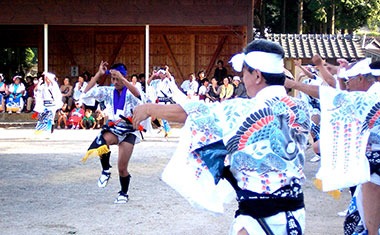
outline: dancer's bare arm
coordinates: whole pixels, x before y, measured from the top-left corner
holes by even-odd
[[[325,64],[322,58],[317,54],[315,54],[312,59],[313,62],[319,70],[321,76],[330,86],[335,87],[336,87],[336,81],[334,77],[327,68],[328,68]],[[330,66],[334,66],[332,65],[327,65]]]
[[[306,94],[316,98],[319,98],[319,86],[306,84],[301,82],[295,81],[290,79],[286,79],[285,82],[285,87],[292,89],[295,89],[305,93]]]
[[[153,117],[165,119],[165,120],[183,123],[185,122],[187,117],[187,113],[185,111],[180,105],[176,104],[162,105],[164,104],[144,104],[136,107],[133,112],[133,126],[138,129],[138,126],[141,122],[149,117],[153,116]]]
[[[105,72],[106,74],[108,63],[105,61],[101,61],[99,67],[98,71],[97,72],[93,78],[88,82],[88,84],[85,89],[84,92],[85,93],[91,89],[93,87],[94,87],[100,77],[104,76]]]

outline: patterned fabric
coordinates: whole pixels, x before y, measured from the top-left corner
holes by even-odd
[[[173,95],[172,86],[175,85],[174,81],[174,77],[171,81],[170,79],[165,77],[164,79],[156,79],[151,82],[150,87],[151,85],[154,89],[156,98],[157,99],[161,97],[162,98],[166,97],[170,98],[174,96]]]
[[[240,188],[254,192],[271,194],[280,188],[289,184],[291,179],[297,179],[302,182],[305,177],[303,170],[304,160],[304,150],[307,144],[310,127],[310,119],[306,104],[297,99],[288,97],[285,90],[282,86],[271,86],[260,91],[254,99],[236,99],[218,103],[207,104],[202,101],[196,102],[189,102],[183,105],[188,117],[184,129],[189,131],[191,139],[186,139],[186,135],[181,135],[185,140],[181,141],[177,151],[163,173],[163,180],[178,191],[193,204],[218,212],[222,212],[223,204],[231,194],[232,188],[225,186],[225,180],[220,180],[218,184],[214,184],[214,179],[207,166],[195,150],[222,140],[228,151],[228,156],[225,160],[225,164],[231,166],[231,170]]]
[[[371,174],[374,173],[375,173],[380,176],[380,151],[367,151],[366,154],[366,156],[368,160],[369,161]]]
[[[328,191],[350,187],[370,180],[370,171],[368,161],[365,155],[367,147],[366,144],[371,131],[377,132],[380,122],[379,118],[380,114],[380,103],[378,98],[380,93],[380,84],[376,83],[366,92],[350,92],[340,91],[327,87],[320,87],[321,107],[322,116],[321,121],[321,147],[321,167],[317,175],[322,181],[324,191]],[[329,156],[324,158],[323,156]]]
[[[101,133],[97,136],[82,159],[83,163],[90,157],[96,156],[100,156],[110,151],[105,141],[101,135],[106,131],[110,132],[117,136],[119,143],[124,140],[127,134],[131,133],[136,136],[135,144],[140,142],[142,137],[139,130],[134,130],[130,122],[126,117],[131,117],[133,109],[138,105],[142,104],[142,100],[137,98],[128,90],[121,93],[125,95],[125,98],[118,97],[117,101],[124,100],[122,105],[119,101],[115,106],[115,88],[108,86],[103,86],[99,87],[95,87],[90,90],[81,97],[82,101],[86,104],[86,102],[92,103],[94,98],[105,105],[104,111],[108,114],[108,120],[107,124],[103,126]]]
[[[101,86],[99,87],[94,87],[81,97],[81,99],[85,104],[90,105],[88,102],[91,103],[94,98],[100,102],[104,102],[105,108],[105,112],[107,113],[109,121],[116,120],[120,119],[119,114],[123,115],[124,117],[128,117],[132,116],[132,110],[138,105],[142,103],[142,101],[134,96],[129,90],[125,94],[125,101],[123,107],[123,109],[119,109],[115,110],[114,107],[114,92],[115,88],[110,86]]]
[[[36,133],[39,133],[43,131],[47,132],[51,132],[54,121],[54,116],[55,116],[52,110],[46,109],[41,113],[38,113],[38,121],[35,128]]]
[[[7,100],[6,105],[8,111],[20,111],[23,109],[24,101],[22,97],[23,94],[21,93],[25,91],[25,87],[23,83],[17,84],[13,83],[9,85],[8,89],[10,93]]]
[[[318,141],[320,138],[320,125],[316,125],[313,121],[312,123],[311,128],[311,135],[313,139],[314,142]]]
[[[58,83],[52,80],[50,84],[45,83],[39,84],[36,92],[35,93],[35,97],[36,103],[34,109],[34,111],[38,113],[38,121],[35,128],[37,135],[43,132],[48,133],[52,133],[52,127],[54,124],[54,120],[56,111],[61,108],[63,104],[62,99],[62,95],[59,88]]]
[[[22,92],[25,91],[25,87],[23,83],[17,84],[13,83],[9,85],[8,89],[10,93],[9,97],[10,96],[12,98],[20,98],[22,96]]]
[[[344,234],[347,235],[367,235],[368,233],[365,227],[364,222],[361,215],[363,212],[363,210],[361,202],[362,198],[361,185],[357,186],[357,187],[349,205],[348,210],[344,223]]]
[[[61,108],[63,104],[62,99],[62,95],[58,86],[57,82],[53,81],[48,85],[47,83],[39,84],[36,92],[35,93],[36,104],[33,110],[39,113],[44,112],[45,109],[51,110],[54,113],[59,109]]]
[[[133,128],[132,124],[129,122],[128,124],[124,119],[120,119],[113,122],[114,121],[108,121],[104,126],[103,124],[102,130],[90,145],[85,155],[82,159],[81,161],[83,162],[87,161],[88,158],[93,157],[100,157],[104,154],[105,154],[111,151],[110,150],[104,138],[103,139],[103,134],[106,132],[110,132],[114,134],[118,139],[119,143],[123,141],[127,136],[127,135],[131,133],[135,135],[140,137],[139,133],[136,133],[136,132]],[[137,143],[137,141],[134,142]]]
[[[311,114],[320,114],[320,103],[319,99],[316,98],[308,95],[302,92],[298,92],[298,96],[297,97],[307,103]],[[309,84],[309,85],[324,86],[328,84],[325,84],[323,79],[318,76],[314,75],[313,78],[309,78],[302,81],[302,83]]]
[[[379,173],[380,160],[379,156],[380,146],[379,130],[380,126],[380,102],[379,98],[380,90],[380,83],[374,83],[367,92],[339,92],[332,89],[325,88],[320,90],[322,119],[321,130],[321,147],[322,152],[321,167],[317,175],[322,181],[324,190],[337,189],[358,185],[352,198],[344,224],[344,235],[364,235],[368,234],[365,225],[363,214],[362,196],[361,183],[371,180],[370,173]],[[324,156],[330,156],[326,159]]]

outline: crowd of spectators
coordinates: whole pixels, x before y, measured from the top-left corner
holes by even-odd
[[[225,100],[236,98],[247,98],[246,90],[244,84],[239,76],[235,75],[235,76],[227,74],[227,70],[223,67],[223,63],[220,61],[218,61],[218,66],[215,70],[215,72],[211,79],[206,78],[204,69],[197,73],[197,78],[193,73],[189,74],[188,79],[182,82],[180,88],[184,94],[188,96],[191,99],[196,99],[203,100],[208,103],[213,102],[221,102]]]
[[[87,80],[91,77],[89,74],[85,73],[77,77],[71,77],[67,76],[62,79],[56,78],[57,81],[60,85],[60,90],[62,94],[62,100],[63,104],[62,108],[57,111],[56,126],[59,130],[61,128],[70,129],[88,129],[101,128],[107,118],[103,113],[102,106],[98,103],[94,106],[87,106],[79,101],[81,93],[85,88],[87,84]],[[0,73],[0,113],[32,113],[35,105],[35,94],[38,89],[38,85],[42,78],[40,72],[35,76],[26,76],[25,78],[21,75],[17,74],[13,76],[11,80],[7,80],[4,75]]]
[[[63,128],[66,129],[88,129],[101,128],[107,119],[103,112],[104,106],[96,101],[95,106],[90,106],[81,103],[80,98],[81,94],[87,86],[87,82],[92,78],[91,73],[85,72],[77,77],[66,76],[61,79],[57,77],[56,79],[61,88],[63,107],[56,112],[56,124],[57,129]],[[206,102],[217,102],[238,97],[247,98],[245,87],[239,76],[234,76],[227,74],[227,70],[223,65],[223,61],[218,61],[218,65],[211,79],[207,78],[204,69],[194,73],[190,74],[188,79],[183,82],[179,87],[182,92],[186,94],[189,98],[203,100]],[[5,113],[34,113],[33,109],[35,105],[35,93],[38,88],[38,84],[41,79],[41,72],[34,76],[23,76],[20,74],[16,74],[11,78],[6,79],[0,72],[0,112]],[[130,76],[130,81],[145,93],[145,74],[134,74]]]

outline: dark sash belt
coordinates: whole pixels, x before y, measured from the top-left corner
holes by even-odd
[[[239,208],[236,212],[235,217],[239,215],[248,215],[256,219],[261,218],[272,216],[280,212],[295,211],[299,209],[304,208],[304,198],[303,193],[298,194],[297,197],[280,197],[271,195],[261,194],[256,193],[246,190],[237,191],[237,199],[239,204]]]

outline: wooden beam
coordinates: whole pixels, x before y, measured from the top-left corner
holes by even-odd
[[[169,57],[170,58],[172,62],[177,75],[179,75],[179,77],[180,79],[177,78],[177,80],[181,80],[183,81],[184,79],[184,77],[181,70],[180,69],[177,60],[176,60],[174,55],[171,49],[168,41],[166,37],[166,36],[161,34],[160,36],[163,43],[165,47]]]
[[[225,34],[219,41],[218,45],[206,70],[206,77],[212,78],[210,76],[211,71],[215,64],[217,58],[220,54],[221,50],[222,50],[225,43],[227,39],[227,37]]]
[[[108,62],[110,66],[114,64],[116,59],[119,54],[122,47],[123,43],[125,40],[128,34],[127,33],[123,33],[119,38],[117,43],[114,48],[113,52],[108,61]],[[105,83],[106,77],[107,76],[103,76],[99,82],[100,85],[103,85]]]
[[[115,46],[115,47],[111,56],[108,61],[108,62],[110,65],[114,64],[116,59],[119,54],[125,40],[128,34],[127,33],[123,33],[119,38],[119,39],[116,45]]]
[[[64,53],[63,54],[67,56],[69,58],[71,65],[77,65],[77,63],[76,61],[73,53],[67,42],[63,33],[59,33],[59,39],[61,40],[62,44],[62,48]]]

